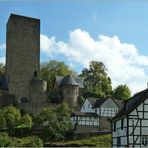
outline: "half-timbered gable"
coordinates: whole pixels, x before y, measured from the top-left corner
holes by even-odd
[[[113,146],[120,147],[126,146],[137,147],[147,147],[148,145],[148,89],[145,90],[140,92],[136,94],[126,102],[123,109],[113,118],[112,123],[112,142]]]
[[[117,113],[119,109],[119,106],[110,98],[106,99],[100,99],[96,100],[96,101],[93,107],[94,111],[100,116],[107,117],[114,117]]]
[[[82,106],[80,111],[83,112],[94,112],[94,110],[92,109],[97,99],[98,98],[86,98]]]

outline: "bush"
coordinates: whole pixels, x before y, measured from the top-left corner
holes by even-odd
[[[13,142],[10,138],[7,133],[3,132],[4,133],[0,133],[0,147],[4,147],[13,146]]]
[[[43,142],[40,138],[36,137],[33,138],[27,143],[21,146],[26,147],[43,147]]]
[[[62,104],[55,108],[50,108],[48,107],[43,109],[43,110],[35,121],[39,123],[36,123],[36,125],[39,125],[44,127],[44,134],[47,140],[52,140],[56,141],[61,140],[67,138],[67,137],[72,129],[73,129],[72,124],[70,118],[70,111],[67,105],[66,104]]]

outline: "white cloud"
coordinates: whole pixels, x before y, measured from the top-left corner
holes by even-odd
[[[127,84],[131,89],[133,93],[134,93],[141,90],[146,88],[146,84],[148,79],[148,77],[145,72],[145,66],[148,66],[148,56],[141,55],[138,51],[138,49],[132,44],[126,43],[122,43],[119,38],[120,37],[116,36],[111,37],[103,35],[99,35],[97,40],[96,38],[96,40],[91,37],[88,32],[84,31],[80,29],[75,29],[77,30],[70,31],[69,34],[69,38],[68,42],[58,41],[56,41],[54,37],[49,38],[49,37],[45,35],[41,35],[41,51],[49,55],[50,56],[59,55],[63,54],[62,55],[66,56],[70,63],[75,62],[84,66],[84,67],[88,67],[89,61],[94,60],[100,61],[104,63],[106,66],[108,70],[108,75],[111,77],[112,81],[114,87],[118,85],[119,84]]]
[[[3,53],[4,52],[6,48],[6,44],[4,43],[2,44],[0,44],[0,52]],[[5,58],[6,60],[5,56],[1,57],[0,58],[0,63],[6,64],[5,63]]]
[[[6,64],[5,63],[5,59],[6,61],[5,57],[0,57],[0,63]]]
[[[1,50],[6,49],[6,44],[2,43],[4,44],[0,44],[0,48]]]

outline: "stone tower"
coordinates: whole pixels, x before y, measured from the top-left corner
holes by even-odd
[[[78,104],[79,90],[79,86],[71,75],[68,75],[64,77],[61,83],[62,95],[63,101],[67,102],[67,104],[71,107],[77,108]]]
[[[16,101],[19,102],[19,100],[25,97],[25,98],[29,98],[30,84],[31,81],[34,76],[37,77],[39,71],[40,61],[40,20],[38,19],[21,16],[13,14],[11,14],[7,24],[7,38],[6,43],[7,41],[6,50],[6,77],[8,78],[8,82],[9,94],[14,94],[16,97]]]

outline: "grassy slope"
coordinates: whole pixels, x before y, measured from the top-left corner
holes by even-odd
[[[105,134],[107,135],[102,135],[96,136],[89,138],[79,140],[75,140],[64,142],[51,143],[51,146],[92,146],[96,147],[94,146],[101,147],[111,147],[111,134]]]

